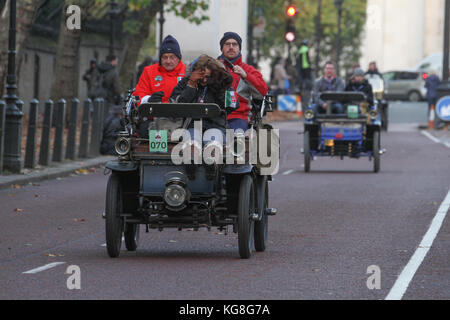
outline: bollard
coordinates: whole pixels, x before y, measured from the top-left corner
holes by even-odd
[[[5,115],[6,105],[4,101],[0,100],[0,175],[2,174],[3,170],[3,160],[4,142],[4,137],[5,119]]]
[[[79,151],[79,155],[78,153],[79,158],[87,158],[88,154],[88,147],[89,131],[90,115],[92,104],[92,100],[88,97],[84,102],[83,111],[83,115],[81,129],[80,140]]]
[[[75,155],[77,126],[78,122],[78,107],[80,102],[77,98],[73,98],[72,100],[69,119],[68,129],[68,133],[66,151],[66,159],[68,159],[75,160],[76,156]]]
[[[50,137],[52,125],[53,113],[53,104],[54,104],[52,100],[48,100],[45,104],[44,116],[42,130],[41,142],[39,158],[39,164],[41,165],[48,166],[50,161]]]
[[[99,98],[96,98],[94,101],[93,115],[91,123],[91,135],[89,151],[89,155],[93,157],[97,156],[99,153],[99,149],[100,143],[99,145],[100,127],[101,101],[103,101]]]
[[[104,120],[105,120],[107,116],[108,115],[104,112],[108,112],[108,102],[101,98],[100,105],[101,105],[100,110],[101,110],[100,113],[101,116],[99,120],[99,125],[98,144],[98,145],[100,149],[103,133]]]
[[[29,119],[26,146],[25,154],[24,167],[27,168],[34,168],[36,165],[36,153],[37,131],[38,116],[39,106],[39,102],[36,98],[30,101]]]
[[[56,112],[57,113],[55,127],[55,131],[54,144],[52,161],[59,162],[63,161],[63,153],[64,135],[64,131],[66,102],[63,98],[58,101]]]
[[[16,103],[18,110],[19,108],[20,112],[24,112],[23,111],[24,102],[23,101],[19,99],[19,101],[18,99]]]

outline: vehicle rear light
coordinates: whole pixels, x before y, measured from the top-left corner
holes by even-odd
[[[428,74],[427,73],[423,73],[422,76],[423,80],[426,80],[428,78]]]

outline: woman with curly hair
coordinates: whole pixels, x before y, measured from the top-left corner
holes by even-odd
[[[218,60],[206,55],[200,55],[187,69],[187,75],[178,84],[174,89],[170,98],[172,102],[185,103],[215,103],[228,114],[239,108],[239,103],[232,86],[233,77]],[[227,128],[226,117],[221,117],[214,119],[203,119],[203,130],[214,128],[223,130]],[[230,105],[226,105],[226,94],[232,97]],[[193,128],[194,124],[192,121],[188,128]]]

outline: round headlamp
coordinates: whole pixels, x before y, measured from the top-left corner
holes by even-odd
[[[314,118],[314,111],[309,109],[310,110],[306,110],[304,115],[305,119],[308,119],[309,120]]]
[[[130,152],[131,148],[131,144],[129,139],[122,137],[121,137],[117,139],[115,143],[115,151],[116,151],[118,155],[122,156],[127,154]]]
[[[378,116],[378,111],[376,110],[370,110],[369,113],[369,117],[373,120],[375,120]]]
[[[185,188],[180,185],[176,184],[171,184],[166,187],[166,188],[164,192],[164,200],[166,204],[172,207],[178,207],[182,205],[183,205],[187,198],[187,193]]]

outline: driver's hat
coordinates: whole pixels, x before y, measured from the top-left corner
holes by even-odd
[[[356,68],[353,73],[352,77],[360,76],[364,76],[365,75],[364,71],[360,68]]]

